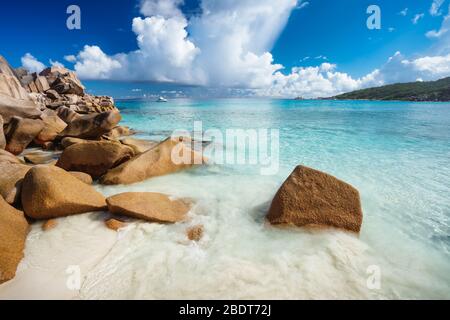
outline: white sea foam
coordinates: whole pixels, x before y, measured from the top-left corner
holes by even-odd
[[[328,298],[385,298],[448,297],[448,276],[440,279],[447,264],[439,256],[415,246],[413,253],[388,249],[405,240],[400,237],[385,239],[390,234],[378,234],[378,225],[365,225],[361,238],[338,231],[315,231],[280,229],[266,225],[264,215],[278,183],[275,178],[228,175],[222,176],[219,181],[216,175],[183,173],[155,179],[128,187],[103,187],[99,189],[107,195],[128,191],[155,191],[194,199],[196,203],[187,222],[173,225],[163,225],[147,223],[134,223],[118,234],[105,228],[102,222],[102,214],[91,214],[60,219],[56,229],[44,233],[35,225],[27,243],[26,257],[22,263],[16,279],[0,288],[0,298],[30,298],[137,299],[229,298],[236,299],[273,298],[279,299]],[[83,279],[81,290],[72,292],[65,287],[68,275],[64,272],[69,265],[81,265]],[[381,290],[370,290],[367,286],[367,267],[377,265],[381,270]],[[186,227],[197,224],[205,225],[205,235],[199,243],[189,242],[185,235]],[[384,247],[385,242],[389,242],[386,251],[377,251],[376,247]]]

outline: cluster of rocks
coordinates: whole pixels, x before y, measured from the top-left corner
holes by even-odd
[[[108,211],[115,217],[105,221],[106,226],[115,230],[125,226],[124,217],[162,223],[173,223],[184,220],[191,206],[190,202],[170,198],[166,195],[154,193],[127,193],[106,198],[93,187],[94,181],[106,184],[128,184],[189,168],[190,164],[176,164],[172,162],[171,155],[174,148],[193,157],[202,157],[190,148],[190,141],[183,138],[169,138],[161,142],[141,140],[128,137],[136,132],[126,127],[120,126],[121,116],[111,97],[97,97],[85,94],[85,88],[73,72],[59,67],[48,68],[39,73],[30,74],[24,69],[12,69],[4,58],[0,57],[0,283],[13,278],[18,264],[21,260],[29,225],[35,221],[43,221],[43,230],[49,230],[57,226],[57,218],[72,215],[98,211]]]
[[[129,184],[191,168],[196,164],[205,162],[204,157],[192,148],[192,140],[182,137],[170,137],[160,142],[141,140],[129,137],[135,133],[129,128],[120,126],[121,115],[111,98],[85,95],[83,86],[74,73],[62,68],[48,68],[38,74],[30,74],[23,69],[13,70],[4,59],[0,56],[0,283],[12,279],[21,260],[30,223],[43,220],[43,230],[49,230],[57,226],[57,218],[96,211],[109,211],[113,216],[104,222],[107,227],[116,231],[126,225],[126,219],[138,219],[160,223],[173,223],[185,220],[192,205],[191,201],[172,198],[164,194],[127,192],[106,198],[93,187],[94,182],[106,185]],[[267,217],[268,221],[274,225],[317,226],[329,226],[359,233],[362,221],[362,215],[359,192],[351,186],[327,174],[299,165],[275,195]],[[188,240],[199,241],[205,231],[201,225],[189,228],[186,232]],[[184,159],[191,159],[190,163],[176,163],[171,160],[174,151]],[[29,151],[28,147],[37,147],[38,151]]]
[[[41,108],[46,107],[55,110],[61,106],[65,106],[77,112],[82,113],[101,112],[115,110],[114,101],[111,97],[103,96],[95,96],[85,93],[85,88],[75,74],[63,67],[54,66],[45,69],[39,73],[29,73],[25,68],[19,68],[14,71],[21,84],[30,94],[30,98]]]

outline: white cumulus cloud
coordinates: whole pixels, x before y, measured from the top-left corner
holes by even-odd
[[[74,63],[78,60],[77,59],[75,55],[66,55],[65,57],[64,55],[64,60],[68,61],[69,62]]]
[[[99,46],[87,45],[78,54],[65,56],[65,60],[74,63],[74,69],[82,79],[150,80],[244,89],[258,95],[288,97],[302,96],[306,98],[319,97],[326,97],[353,90],[396,82],[415,81],[416,79],[431,80],[448,75],[449,56],[442,53],[408,60],[398,51],[382,66],[359,78],[355,78],[347,73],[338,70],[338,66],[330,62],[324,62],[317,66],[295,67],[287,72],[282,65],[275,62],[271,52],[273,46],[287,22],[292,11],[304,7],[306,2],[297,0],[230,0],[226,1],[212,0],[202,0],[200,13],[187,18],[179,8],[183,0],[141,0],[140,11],[143,17],[133,18],[132,29],[135,34],[138,47],[135,51],[108,55]],[[428,37],[443,38],[447,24],[445,19],[442,28],[434,34],[430,33]],[[412,21],[417,23],[425,14],[417,14]],[[328,60],[326,56],[320,55],[315,60]],[[407,8],[400,14],[407,15]]]
[[[22,66],[28,70],[30,72],[35,72],[39,73],[40,72],[47,67],[44,64],[38,60],[32,55],[30,53],[26,53],[21,59]]]
[[[133,30],[136,35],[139,50],[108,56],[97,46],[87,46],[76,57],[75,71],[83,78],[111,78],[133,80],[145,80],[168,81],[216,86],[240,86],[257,87],[270,84],[272,75],[283,67],[274,63],[270,51],[278,36],[286,24],[291,12],[302,2],[295,0],[231,0],[227,1],[205,0],[201,2],[201,15],[191,17],[189,21],[178,8],[182,0],[142,0],[140,10],[145,17],[136,17],[133,21]]]
[[[417,24],[424,16],[424,14],[422,13],[418,14],[416,14],[413,18],[412,20],[413,24]]]
[[[109,79],[113,71],[121,68],[120,62],[108,56],[97,46],[90,46],[86,45],[83,50],[79,53],[77,57],[77,61],[74,67],[79,77],[86,79]]]
[[[444,4],[445,0],[433,0],[432,4],[429,11],[432,16],[438,16],[442,14],[442,12],[440,9],[443,4]]]

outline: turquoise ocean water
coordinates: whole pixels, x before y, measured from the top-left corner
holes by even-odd
[[[264,212],[277,188],[297,164],[302,164],[327,172],[353,185],[360,191],[364,212],[364,222],[359,241],[367,245],[367,261],[374,265],[380,265],[389,280],[385,281],[386,296],[397,297],[450,297],[450,103],[371,102],[357,101],[307,101],[247,99],[195,100],[180,99],[162,103],[147,101],[118,101],[123,117],[123,123],[137,130],[141,138],[162,139],[176,129],[193,130],[194,121],[202,121],[203,129],[217,128],[223,131],[230,128],[253,129],[265,128],[280,129],[280,171],[274,176],[261,176],[256,168],[229,165],[211,166],[180,175],[177,183],[175,178],[162,178],[166,191],[184,194],[180,189],[196,190],[205,198],[208,191],[220,207],[220,201],[233,201],[239,209],[240,214],[253,216],[256,225],[261,226]],[[299,241],[297,245],[302,246],[301,239],[288,239],[285,241]]]
[[[224,132],[228,129],[279,129],[279,170],[272,175],[260,175],[260,166],[250,165],[219,164],[213,156],[213,162],[195,169],[152,179],[128,186],[95,186],[105,196],[132,191],[161,192],[176,197],[188,197],[195,203],[186,222],[169,225],[136,222],[117,233],[104,227],[105,213],[95,213],[58,219],[58,227],[49,232],[43,232],[39,224],[34,224],[27,241],[25,257],[14,280],[1,286],[0,298],[170,299],[363,299],[450,298],[450,103],[363,102],[359,101],[305,101],[250,99],[187,100],[171,99],[166,104],[147,101],[117,101],[125,124],[139,131],[138,137],[161,140],[176,130],[193,130],[195,121],[201,121],[203,130],[214,129]],[[364,215],[360,237],[335,230],[314,230],[271,227],[264,219],[274,195],[282,183],[299,163],[324,171],[353,185],[360,191]],[[79,267],[82,277],[80,290],[67,290],[67,266]],[[186,229],[200,224],[204,226],[204,237],[198,242],[187,241]],[[215,140],[212,145],[225,148],[225,154],[242,154],[245,150]]]

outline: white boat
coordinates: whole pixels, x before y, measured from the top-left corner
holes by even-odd
[[[157,99],[156,103],[157,102],[168,102],[168,100],[161,96]]]

